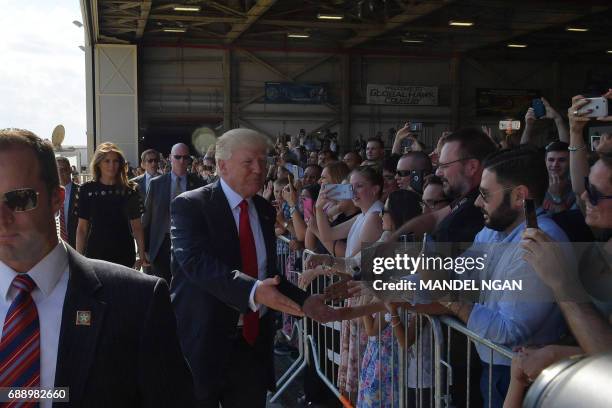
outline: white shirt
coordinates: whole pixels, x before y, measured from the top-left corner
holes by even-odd
[[[145,196],[149,189],[150,183],[152,179],[153,178],[158,176],[158,174],[154,174],[152,175],[147,172],[145,172]]]
[[[258,305],[255,304],[254,299],[255,291],[257,287],[266,277],[267,262],[265,242],[263,235],[256,208],[252,198],[247,198],[250,224],[255,243],[258,267],[258,280],[252,289],[249,298],[249,302],[250,308],[254,311],[258,310]],[[236,192],[222,179],[220,179],[222,189],[227,199],[235,221],[237,234],[239,234],[240,203],[245,199]]]
[[[64,186],[65,190],[65,196],[63,208],[66,225],[66,228],[69,218],[69,210],[70,200],[71,190],[73,186],[73,182],[71,182]]]
[[[58,349],[63,307],[68,282],[69,272],[67,252],[64,244],[61,240],[56,247],[44,258],[26,273],[32,278],[36,285],[31,294],[38,311],[40,332],[40,350],[41,354],[40,363],[40,388],[50,388],[54,387]],[[0,261],[0,327],[3,327],[7,312],[18,291],[11,285],[18,273]],[[51,408],[52,402],[49,398],[40,402],[40,408]]]

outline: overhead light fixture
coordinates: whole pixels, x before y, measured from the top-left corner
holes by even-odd
[[[190,12],[198,12],[202,9],[201,8],[200,6],[190,6],[184,5],[186,6],[177,6],[173,7],[174,12],[175,11]]]
[[[289,33],[287,34],[288,38],[309,38],[310,36],[310,34],[306,33]]]
[[[453,20],[449,21],[449,23],[450,26],[466,27],[470,27],[474,25],[474,23],[469,21],[463,21]]]
[[[175,33],[185,33],[186,31],[186,29],[184,28],[163,28],[162,32]]]
[[[506,45],[508,46],[506,47],[511,48],[525,48],[528,46],[525,44],[510,43]]]
[[[611,54],[612,54],[612,50],[607,50],[606,53]]]
[[[317,18],[323,20],[340,20],[344,19],[344,15],[338,14],[331,14],[319,13],[318,15],[317,13]]]
[[[424,40],[419,39],[415,39],[403,38],[401,40],[402,43],[415,44],[420,44],[424,43]]]
[[[573,32],[588,32],[589,30],[588,28],[580,27],[566,27],[566,31]]]

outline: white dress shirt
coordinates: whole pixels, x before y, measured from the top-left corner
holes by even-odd
[[[145,196],[148,191],[152,178],[156,177],[158,175],[156,174],[152,175],[147,172],[145,172]]]
[[[38,310],[40,333],[40,388],[50,388],[54,387],[57,358],[63,306],[66,293],[69,274],[67,251],[61,240],[56,247],[27,273],[37,285],[30,294]],[[12,281],[19,274],[0,260],[0,327],[3,327],[7,312],[18,291],[12,287]],[[52,399],[40,400],[40,408],[52,408]]]
[[[70,200],[71,190],[73,186],[73,185],[72,181],[65,186],[64,187],[65,191],[65,195],[63,208],[66,226],[67,229],[67,226],[69,218],[69,214]]]
[[[250,225],[254,238],[255,243],[258,267],[258,280],[251,290],[249,300],[249,305],[253,311],[257,311],[259,306],[255,304],[254,299],[255,291],[257,287],[266,277],[267,261],[265,241],[259,220],[256,208],[252,198],[247,199],[249,214]],[[244,199],[241,195],[236,192],[222,179],[220,179],[222,189],[227,199],[235,221],[237,234],[239,231],[240,204]]]

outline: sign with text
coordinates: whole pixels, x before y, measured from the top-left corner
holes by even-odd
[[[327,84],[310,84],[302,83],[280,82],[265,82],[265,103],[290,103],[317,104],[326,103],[328,100]]]
[[[367,84],[367,104],[394,105],[407,105],[438,106],[438,87],[414,86],[382,85],[380,84]]]
[[[496,116],[502,118],[512,117],[517,119],[522,117],[530,106],[533,99],[540,96],[540,91],[535,89],[504,89],[478,88],[476,91],[476,114],[479,116]]]

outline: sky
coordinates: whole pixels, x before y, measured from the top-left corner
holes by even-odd
[[[0,0],[0,128],[14,127],[31,130],[41,137],[50,139],[54,127],[62,123],[67,131],[63,146],[86,145],[85,53],[77,47],[84,44],[84,28],[80,28],[73,24],[73,20],[82,21],[79,0]]]

